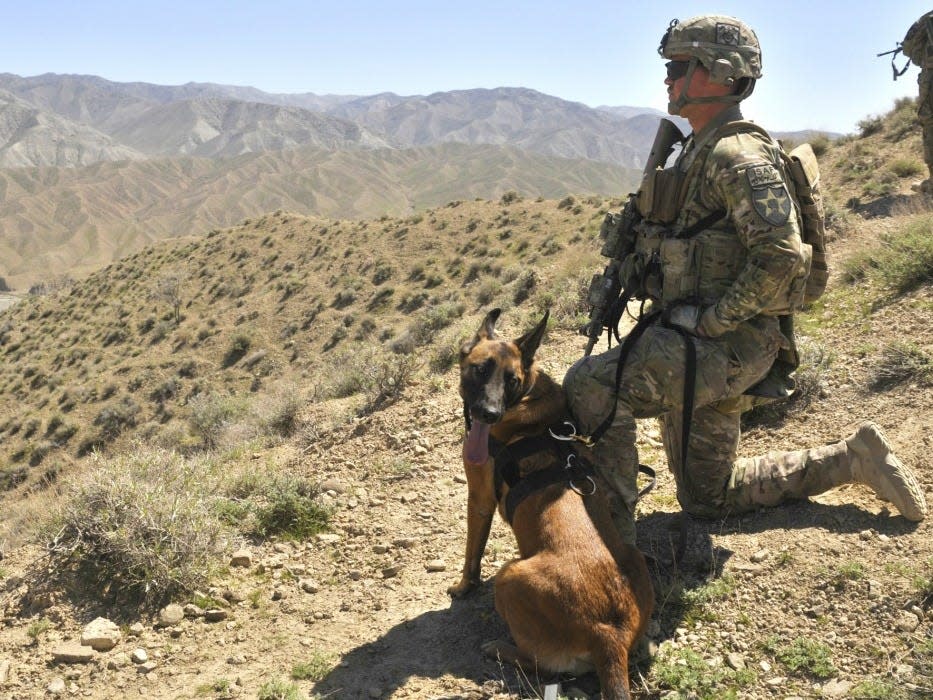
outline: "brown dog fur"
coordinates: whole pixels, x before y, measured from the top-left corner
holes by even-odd
[[[644,632],[655,600],[644,556],[621,539],[611,521],[602,485],[593,496],[583,497],[560,483],[535,491],[516,508],[512,525],[521,556],[503,566],[495,577],[495,606],[509,627],[515,646],[499,642],[484,646],[484,651],[527,668],[576,673],[596,669],[605,700],[629,698],[628,659],[631,648]],[[534,365],[534,357],[546,326],[547,316],[530,332],[511,342],[496,338],[494,325],[499,315],[498,308],[488,314],[475,338],[460,350],[460,391],[476,429],[486,430],[499,441],[507,444],[526,436],[544,433],[548,428],[570,419],[561,386]],[[464,464],[468,486],[466,555],[461,582],[447,590],[453,597],[463,596],[480,584],[481,562],[496,507],[504,517],[506,486],[502,485],[502,499],[497,505],[492,460],[475,446],[489,439],[483,433],[464,444]],[[556,456],[547,452],[521,461],[521,475],[553,466]]]

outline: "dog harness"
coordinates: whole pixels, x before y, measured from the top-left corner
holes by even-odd
[[[497,502],[502,501],[503,485],[508,485],[509,489],[505,501],[505,521],[511,525],[515,511],[519,504],[535,492],[552,485],[562,483],[582,496],[592,495],[596,490],[592,466],[576,454],[568,442],[544,434],[526,437],[506,445],[490,437],[489,442],[490,453],[494,462],[494,481]],[[554,458],[554,465],[522,476],[520,465],[522,461],[543,452],[550,452]]]
[[[509,490],[505,497],[505,520],[510,526],[518,505],[535,492],[555,484],[563,484],[583,497],[592,496],[598,488],[593,477],[595,472],[591,463],[577,454],[572,445],[577,436],[572,424],[564,423],[561,427],[569,425],[572,431],[570,435],[563,435],[558,428],[550,429],[549,433],[526,437],[507,445],[489,437],[489,450],[494,462],[494,479],[496,500],[501,503],[504,485],[508,485]],[[554,465],[522,476],[520,465],[521,461],[542,452],[551,452],[554,457]],[[647,475],[651,481],[638,492],[639,499],[652,490],[656,483],[656,473],[649,467],[639,464],[639,472]]]

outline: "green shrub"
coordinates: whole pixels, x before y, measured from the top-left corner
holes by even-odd
[[[899,158],[891,162],[888,167],[890,171],[900,178],[914,177],[922,173],[926,167],[921,161],[914,158]]]
[[[301,700],[300,688],[296,684],[280,679],[275,679],[264,683],[258,691],[257,700]]]
[[[195,435],[200,438],[205,446],[209,448],[216,447],[224,430],[231,420],[242,413],[244,408],[242,401],[234,397],[209,392],[196,395],[188,403],[188,423]]]
[[[879,362],[871,371],[869,381],[869,388],[875,391],[886,390],[903,383],[914,382],[924,385],[933,385],[933,356],[912,343],[902,342],[896,342],[888,345],[883,349]]]
[[[764,644],[764,649],[778,660],[792,673],[821,679],[832,678],[837,672],[832,663],[830,650],[826,645],[804,637],[798,637],[788,643],[783,642],[778,638],[772,635]]]
[[[48,568],[55,576],[77,574],[99,586],[106,586],[112,593],[143,601],[157,602],[177,592],[188,591],[204,584],[212,571],[222,540],[220,523],[213,513],[208,495],[213,488],[204,464],[188,461],[173,453],[137,449],[100,464],[66,486],[56,527],[58,531],[50,546],[52,564]]]
[[[884,129],[884,121],[882,116],[871,116],[859,121],[857,125],[859,129],[860,137],[864,138],[880,132]]]
[[[249,335],[243,332],[235,334],[232,338],[227,351],[222,361],[222,366],[226,368],[231,366],[240,360],[248,351],[251,345],[251,339]]]
[[[296,477],[279,477],[269,481],[264,490],[253,494],[253,511],[255,516],[257,532],[265,537],[277,535],[286,539],[299,540],[305,539],[328,529],[331,511],[319,503],[319,487],[302,478]]]
[[[296,387],[284,387],[262,400],[256,410],[261,428],[265,431],[285,437],[292,435],[297,427],[299,414],[305,403]]]

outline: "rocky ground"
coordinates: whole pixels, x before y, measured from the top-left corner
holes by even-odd
[[[516,698],[544,697],[548,677],[526,676],[481,655],[481,643],[508,635],[493,606],[491,579],[499,566],[517,554],[510,530],[497,518],[487,547],[482,588],[464,600],[451,601],[445,590],[459,578],[465,538],[466,489],[460,458],[463,424],[454,370],[408,387],[398,403],[350,423],[329,420],[347,409],[339,400],[312,405],[297,436],[270,453],[255,454],[256,469],[272,458],[318,479],[334,512],[331,531],[304,542],[252,541],[230,543],[228,568],[207,589],[155,614],[104,606],[74,593],[43,586],[42,551],[33,545],[4,552],[0,567],[0,698],[14,700],[49,697],[128,698]],[[688,520],[683,557],[674,558],[682,523],[671,477],[666,471],[655,420],[640,422],[640,457],[658,468],[658,487],[638,505],[639,546],[652,557],[651,571],[658,602],[642,655],[630,667],[637,698],[933,698],[933,517],[916,525],[893,513],[864,486],[848,485],[806,502],[714,521]],[[880,423],[905,463],[912,466],[933,505],[933,393],[928,385],[906,383],[887,391],[869,391],[867,382],[880,347],[904,338],[929,351],[933,344],[933,290],[927,285],[892,305],[846,296],[822,313],[819,345],[828,356],[819,400],[779,421],[750,429],[740,450],[743,455],[821,445],[849,435],[863,418]],[[544,369],[559,377],[581,353],[583,342],[569,332],[549,332],[539,354]],[[564,697],[595,697],[598,689],[593,677],[558,678]],[[856,224],[849,243],[873,236],[875,223]],[[516,335],[524,329],[510,327],[507,313],[504,332]]]
[[[434,394],[417,386],[398,404],[308,444],[298,439],[279,454],[320,478],[335,509],[333,531],[311,541],[246,543],[216,586],[158,616],[140,618],[73,604],[64,592],[39,598],[19,575],[40,555],[33,547],[10,552],[2,562],[4,618],[0,634],[0,698],[38,698],[50,695],[102,698],[255,697],[275,679],[294,681],[304,695],[337,698],[475,698],[536,697],[541,679],[525,677],[480,655],[480,643],[507,634],[493,607],[491,580],[467,600],[451,602],[445,591],[459,577],[465,530],[465,484],[459,460],[463,420],[452,371]],[[931,601],[919,595],[914,579],[933,573],[930,521],[915,525],[893,514],[864,487],[849,485],[809,502],[718,521],[691,521],[685,558],[675,562],[672,555],[681,524],[672,481],[662,467],[655,422],[641,423],[642,456],[661,467],[658,489],[639,505],[639,544],[650,555],[659,605],[650,629],[650,653],[631,669],[637,697],[677,697],[663,669],[692,669],[687,649],[699,655],[706,670],[693,687],[698,697],[725,697],[730,688],[742,698],[846,697],[875,687],[876,697],[929,697],[933,684]],[[824,401],[779,427],[753,430],[743,448],[744,454],[818,444],[847,435],[860,418],[874,416],[885,428],[907,463],[913,465],[933,502],[933,472],[930,461],[933,394],[918,386],[892,395],[865,395],[856,361],[831,376]],[[827,675],[793,671],[778,656],[781,646],[800,638],[818,641],[829,651],[833,671]],[[579,338],[554,332],[541,350],[544,368],[558,375],[580,351]],[[515,555],[511,532],[497,519],[488,544],[484,574],[491,578],[498,566]],[[98,652],[79,644],[89,622],[102,615],[117,625]],[[907,332],[924,318],[872,319],[873,330]],[[562,679],[562,691],[580,697],[597,692],[593,678]],[[83,653],[65,656],[76,644]]]

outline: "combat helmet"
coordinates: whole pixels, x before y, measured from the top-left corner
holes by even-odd
[[[658,47],[658,53],[669,60],[676,55],[686,55],[692,57],[684,88],[676,103],[668,108],[676,107],[675,115],[683,105],[690,102],[739,102],[751,94],[756,80],[761,77],[761,49],[755,32],[743,22],[733,17],[720,15],[701,15],[682,22],[676,19],[672,20]],[[710,81],[717,84],[736,87],[734,93],[726,96],[694,98],[686,96],[690,80],[698,63],[710,72]]]

